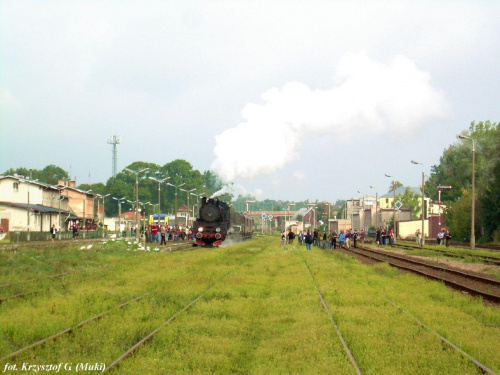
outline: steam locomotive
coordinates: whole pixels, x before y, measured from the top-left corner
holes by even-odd
[[[240,239],[252,237],[254,229],[254,219],[246,214],[237,212],[226,203],[215,198],[209,198],[203,197],[199,212],[199,217],[193,224],[193,231],[195,234],[195,245],[212,247],[221,245],[226,238],[236,239]]]

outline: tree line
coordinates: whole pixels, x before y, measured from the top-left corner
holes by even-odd
[[[474,140],[475,164],[475,235],[479,242],[499,241],[500,223],[500,123],[485,122],[473,123],[461,135],[467,137],[448,146],[443,152],[438,165],[432,166],[430,175],[425,182],[425,194],[435,202],[439,200],[438,185],[450,185],[452,189],[442,190],[441,200],[448,208],[443,214],[446,224],[455,239],[466,242],[470,241],[472,197],[472,140]],[[175,193],[177,189],[177,208],[187,203],[187,193],[166,184],[167,182],[177,186],[183,184],[182,189],[189,190],[196,189],[194,193],[208,197],[223,187],[222,181],[211,171],[196,171],[188,161],[178,159],[162,165],[138,161],[126,166],[135,172],[149,167],[147,173],[141,175],[139,185],[139,201],[158,204],[158,183],[148,177],[153,177],[159,180],[169,178],[160,185],[160,201],[162,213],[173,213],[175,205]],[[315,204],[318,221],[327,218],[330,210],[330,218],[342,218],[345,201],[341,199],[333,205],[326,202],[311,202],[307,200],[295,202],[268,199],[259,201],[253,195],[241,195],[235,197],[227,192],[218,198],[232,203],[238,211],[246,210],[246,200],[257,201],[250,206],[251,211],[278,211],[286,209],[289,203],[295,203],[291,211],[297,211],[311,203]],[[81,184],[77,188],[103,195],[110,194],[105,201],[106,216],[115,216],[118,212],[118,203],[112,197],[135,201],[135,174],[128,172],[124,169],[105,183]],[[54,165],[50,165],[41,170],[21,168],[7,170],[4,175],[18,174],[50,184],[57,184],[58,180],[70,178],[66,170]],[[411,209],[414,220],[421,211],[419,196],[407,187],[403,195],[396,195],[405,207]],[[392,181],[388,191],[392,191],[403,184],[397,181]],[[122,210],[130,209],[133,205],[126,201],[122,206]],[[152,212],[153,208],[150,205],[147,209]],[[190,195],[190,203],[195,198]]]

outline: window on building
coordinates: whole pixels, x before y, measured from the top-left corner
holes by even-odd
[[[18,192],[19,190],[19,184],[18,182],[14,182],[13,185],[13,190],[14,192]]]
[[[386,198],[386,204],[390,203],[389,202],[388,198]]]

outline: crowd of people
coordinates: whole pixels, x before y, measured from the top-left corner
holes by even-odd
[[[361,248],[364,248],[365,231],[363,230],[359,232],[356,230],[341,230],[339,234],[335,231],[320,231],[317,229],[304,231],[300,231],[296,235],[291,229],[287,233],[283,230],[281,233],[281,247],[283,247],[287,244],[293,244],[294,237],[297,237],[299,246],[306,246],[306,250],[311,250],[311,246],[313,245],[319,248],[326,249],[335,249],[338,247],[348,249],[351,247],[351,241],[354,248],[358,248],[358,243],[361,243]]]
[[[391,229],[387,231],[384,227],[379,227],[376,231],[375,235],[377,247],[384,246],[387,244],[391,246],[394,246],[395,234],[393,229]]]
[[[154,242],[160,243],[160,245],[166,244],[167,241],[190,240],[194,240],[194,234],[192,228],[179,226],[175,226],[161,225],[153,223],[150,225],[146,225],[145,228],[141,228],[141,235],[145,236],[145,241],[153,243]]]
[[[444,244],[447,248],[450,244],[451,238],[452,238],[449,230],[444,229],[446,228],[441,228],[443,229],[437,234],[437,243],[438,245],[442,245]]]

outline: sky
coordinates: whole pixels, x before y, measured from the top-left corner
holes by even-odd
[[[176,159],[186,159],[199,171],[213,170],[238,193],[251,193],[259,199],[329,201],[386,193],[393,178],[408,186],[420,186],[423,171],[427,178],[445,150],[472,121],[500,121],[500,1],[314,1],[259,0],[247,1],[180,1],[0,0],[0,171],[21,167],[41,169],[52,163],[68,171],[77,184],[104,182],[112,175],[112,152],[107,138],[118,135],[117,171],[138,160],[163,165]]]

